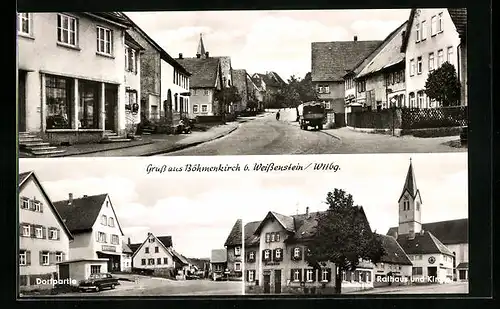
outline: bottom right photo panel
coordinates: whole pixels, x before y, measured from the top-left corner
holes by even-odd
[[[339,171],[333,172],[326,164],[324,169],[318,168],[312,173],[270,173],[259,176],[259,181],[252,185],[252,195],[260,198],[242,212],[243,217],[236,224],[242,224],[243,253],[243,277],[246,295],[357,294],[467,294],[469,290],[468,275],[469,270],[468,255],[468,178],[467,153],[449,153],[445,154],[384,154],[343,156]]]

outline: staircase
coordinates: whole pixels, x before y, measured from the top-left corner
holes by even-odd
[[[132,141],[132,139],[123,137],[118,135],[117,133],[110,130],[106,130],[104,133],[104,137],[101,142],[102,143],[111,143],[128,142]]]
[[[66,150],[57,148],[56,146],[51,146],[50,143],[44,141],[33,133],[25,132],[19,132],[19,148],[24,152],[26,152],[35,156],[49,156],[59,154],[66,152]]]

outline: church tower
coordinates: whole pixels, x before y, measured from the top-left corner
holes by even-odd
[[[413,235],[421,232],[421,208],[422,202],[420,194],[416,184],[415,175],[410,157],[410,163],[403,189],[398,202],[399,206],[399,218],[398,235],[407,234]]]
[[[202,34],[200,34],[200,38],[196,55],[197,58],[201,58],[201,57],[205,58],[207,55],[203,41]]]

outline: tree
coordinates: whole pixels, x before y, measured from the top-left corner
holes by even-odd
[[[457,105],[460,101],[460,88],[461,86],[454,66],[446,61],[443,65],[429,74],[425,84],[425,92],[428,97],[439,102],[444,106],[450,106]]]
[[[384,253],[380,240],[376,237],[376,233],[372,232],[362,208],[354,205],[352,194],[347,194],[344,190],[336,189],[332,192],[327,193],[326,202],[329,206],[328,210],[319,216],[315,236],[307,243],[308,253],[306,256],[306,260],[311,267],[318,269],[325,265],[327,261],[334,263],[336,268],[335,275],[335,294],[341,294],[342,271],[355,271],[361,259],[370,261],[373,263],[378,263]]]
[[[241,97],[239,93],[237,88],[235,86],[232,86],[228,87],[224,87],[220,90],[216,90],[214,94],[214,99],[219,102],[219,114],[220,114],[222,118],[222,122],[225,123],[225,119],[226,109],[229,103],[233,102],[237,102],[241,100]]]
[[[300,80],[300,92],[299,90],[300,100],[303,102],[314,101],[318,100],[318,95],[316,90],[312,82],[312,76],[311,72],[308,72],[302,80]]]

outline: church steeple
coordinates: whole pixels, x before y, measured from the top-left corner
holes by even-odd
[[[404,194],[406,190],[414,199],[418,191],[418,190],[415,178],[415,174],[413,169],[412,162],[411,158],[410,157],[410,162],[406,178],[401,195],[401,198]]]
[[[398,200],[399,210],[399,221],[398,234],[410,234],[419,233],[421,230],[421,205],[422,203],[420,193],[417,187],[414,171],[411,158],[410,159],[410,163],[403,188],[403,190]]]
[[[196,58],[204,57],[206,55],[206,51],[204,46],[202,34],[200,34],[200,38],[199,42],[196,56],[198,57]]]

